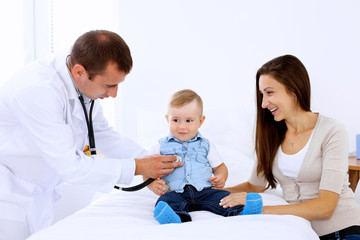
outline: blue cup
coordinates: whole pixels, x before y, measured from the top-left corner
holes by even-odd
[[[356,137],[356,158],[359,159],[360,159],[360,134],[357,134]]]

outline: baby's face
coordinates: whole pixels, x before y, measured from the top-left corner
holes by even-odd
[[[177,139],[182,142],[187,141],[195,137],[205,118],[205,116],[201,116],[201,112],[199,107],[196,101],[194,101],[184,106],[179,108],[172,107],[168,107],[168,114],[165,116],[169,124],[171,134]]]

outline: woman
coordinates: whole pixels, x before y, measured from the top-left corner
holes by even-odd
[[[290,205],[278,206],[266,206],[262,209],[264,214],[290,214],[302,217],[311,221],[312,227],[322,239],[360,239],[360,207],[356,204],[352,190],[349,188],[347,171],[348,165],[348,139],[347,132],[344,126],[335,120],[310,111],[310,83],[308,74],[306,69],[299,59],[290,55],[285,55],[274,59],[264,64],[258,71],[256,76],[257,114],[255,148],[257,159],[257,166],[253,171],[249,181],[227,189],[233,193],[221,200],[221,205],[226,208],[244,204],[246,192],[264,192],[268,187],[275,188],[279,182],[285,199]]]

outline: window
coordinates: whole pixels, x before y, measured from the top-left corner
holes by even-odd
[[[48,7],[49,11],[49,37],[51,52],[66,51],[70,51],[71,46],[78,37],[87,31],[99,29],[104,29],[117,32],[117,23],[118,1],[114,0],[91,1],[83,0],[79,0],[75,1],[71,0],[51,0]],[[116,127],[116,111],[115,111],[118,99],[109,98],[107,99],[101,100],[105,115],[109,121],[109,124]]]
[[[0,59],[0,65],[2,70],[1,75],[0,82],[0,86],[8,79],[18,70],[22,68],[24,64],[24,28],[23,5],[23,1],[16,0],[14,1],[0,1],[0,23],[12,23],[10,24],[2,24],[2,35],[0,41],[0,52],[2,53],[2,57]]]
[[[26,64],[49,54],[64,51],[68,51],[78,36],[90,30],[99,29],[104,29],[117,32],[118,1],[114,0],[91,1],[79,0],[16,0],[12,1],[0,1],[0,22],[9,24],[2,24],[2,32],[4,33],[0,40],[0,50],[3,56],[0,61],[1,67],[4,70],[0,79],[0,86],[16,72]],[[107,99],[101,101],[105,114],[111,125],[116,126],[115,115],[115,106],[117,99]]]

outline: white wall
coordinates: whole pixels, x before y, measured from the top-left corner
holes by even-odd
[[[198,92],[204,100],[206,120],[201,130],[219,138],[226,138],[227,142],[249,154],[253,151],[250,148],[255,108],[254,99],[256,70],[265,62],[280,55],[289,53],[298,56],[308,69],[311,78],[313,94],[312,109],[326,115],[336,118],[344,123],[349,131],[350,151],[355,151],[355,134],[360,132],[359,95],[360,83],[357,71],[360,67],[359,27],[360,23],[360,2],[356,0],[321,0],[283,1],[255,0],[251,1],[239,0],[111,0],[94,1],[65,0],[53,2],[54,17],[52,38],[55,50],[66,48],[82,33],[91,29],[102,29],[116,30],[130,46],[134,59],[134,68],[121,88],[116,101],[102,101],[107,106],[118,103],[115,114],[118,120],[113,122],[122,132],[146,146],[168,133],[164,117],[167,100],[172,93],[183,88],[191,88]],[[24,61],[24,34],[14,35],[14,30],[18,32],[23,30],[23,20],[22,1],[16,0],[0,4],[0,20],[3,32],[0,42],[0,50],[4,54],[0,62],[2,73],[0,84],[17,69],[21,68]],[[76,194],[82,189],[64,188],[64,197],[57,205],[57,220],[85,205],[92,196],[84,190],[81,194]],[[39,4],[48,2],[45,0],[32,0]],[[213,142],[224,142],[223,139],[212,139]],[[233,127],[233,132],[225,132],[229,127]],[[75,202],[69,197],[75,197],[80,201]],[[112,115],[112,111],[107,111],[107,115]],[[37,12],[35,21],[41,12]]]
[[[201,95],[205,104],[205,115],[209,116],[203,125],[215,129],[237,121],[233,117],[246,118],[253,124],[255,103],[254,99],[256,70],[266,61],[283,54],[297,55],[307,68],[310,75],[312,86],[312,110],[337,119],[344,123],[349,130],[350,151],[355,151],[355,134],[360,133],[360,107],[359,94],[360,84],[358,70],[360,66],[360,17],[359,13],[360,1],[309,0],[301,1],[274,1],[262,0],[250,1],[228,0],[153,0],[119,1],[119,33],[130,46],[134,60],[134,67],[121,89],[121,107],[123,111],[120,115],[119,126],[122,132],[145,145],[149,143],[146,137],[151,137],[155,140],[168,132],[164,117],[168,98],[173,92],[185,88],[192,88]],[[221,119],[215,116],[221,108]],[[243,137],[248,137],[251,131],[247,130]],[[216,122],[210,120],[216,117]],[[158,130],[154,136],[154,129]],[[226,115],[231,112],[236,114]]]

